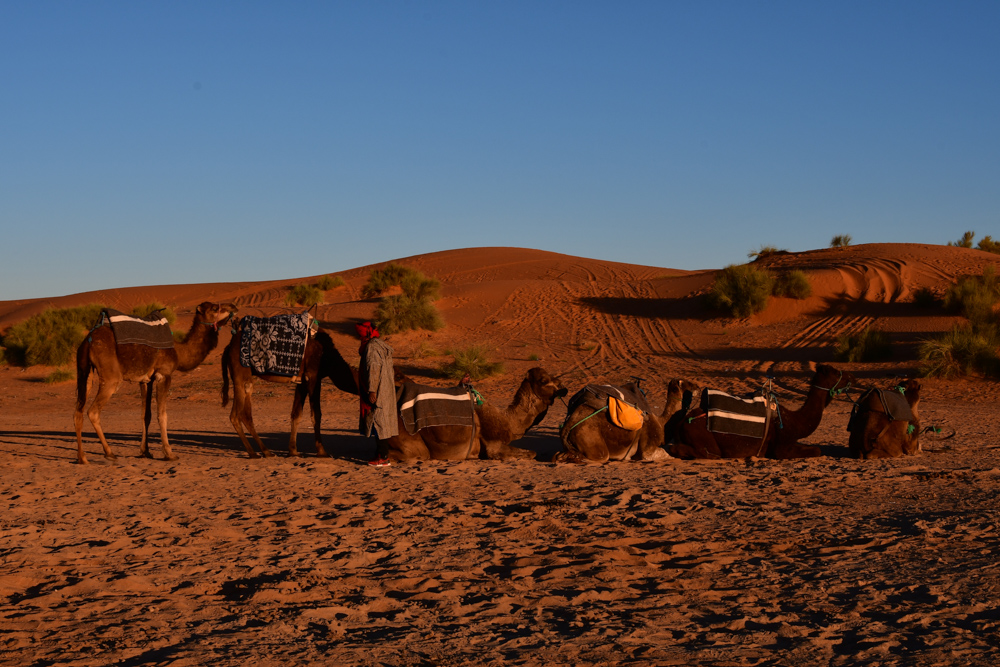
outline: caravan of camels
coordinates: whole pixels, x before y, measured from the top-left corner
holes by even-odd
[[[0,365],[0,497],[7,509],[0,519],[0,664],[26,664],[461,664],[993,664],[999,626],[989,597],[1000,585],[996,562],[1000,385],[988,379],[920,377],[916,351],[922,341],[950,330],[962,316],[919,301],[1000,260],[976,249],[901,244],[869,245],[776,255],[756,262],[775,270],[802,270],[813,287],[808,298],[773,297],[763,312],[736,318],[710,312],[703,301],[718,271],[686,272],[511,248],[456,249],[397,261],[439,281],[442,329],[403,331],[381,337],[392,348],[391,421],[376,420],[391,467],[370,468],[377,441],[359,434],[361,404],[370,388],[355,323],[373,320],[384,296],[361,293],[375,266],[349,270],[308,313],[285,302],[293,286],[320,278],[268,282],[130,288],[50,299],[0,303],[0,332],[45,310],[101,303],[108,308],[88,327],[76,355],[76,381],[50,382],[54,367]],[[834,355],[839,337],[872,328],[888,333],[895,355],[884,361],[847,361]],[[458,353],[474,346],[503,369],[478,381],[442,373]],[[178,332],[137,321],[125,312],[154,301],[174,306]],[[155,398],[162,451],[149,444]],[[299,429],[308,408],[313,429]]]
[[[825,320],[840,321],[840,331],[871,325],[872,317],[826,316],[775,350],[775,359],[761,358],[758,369],[747,369],[745,381],[759,385],[739,395],[717,382],[670,376],[669,366],[620,365],[602,377],[579,363],[557,376],[540,367],[529,368],[506,409],[486,401],[467,379],[447,395],[441,384],[421,384],[395,368],[394,399],[399,431],[382,439],[390,460],[536,459],[538,452],[511,445],[540,423],[558,400],[569,394],[560,377],[590,379],[570,398],[559,430],[560,448],[551,458],[557,462],[600,462],[634,460],[757,458],[790,459],[821,456],[821,447],[799,443],[814,433],[834,399],[851,403],[849,453],[856,458],[892,458],[920,453],[919,380],[863,381],[846,369],[778,351],[791,346],[798,353]],[[238,298],[228,303],[202,302],[195,310],[190,331],[179,342],[162,345],[141,338],[143,330],[165,326],[156,313],[147,321],[106,310],[77,351],[77,394],[75,420],[78,462],[87,463],[81,436],[91,375],[95,378],[96,396],[87,413],[107,459],[115,458],[102,428],[101,413],[123,380],[138,382],[144,411],[139,455],[151,457],[147,441],[155,386],[164,459],[175,460],[167,435],[166,402],[174,371],[189,372],[198,367],[219,344],[219,324],[231,321],[231,338],[220,356],[222,405],[228,406],[232,387],[231,424],[250,458],[273,455],[254,425],[252,393],[257,379],[293,387],[287,455],[298,456],[298,424],[307,398],[311,410],[317,456],[330,455],[322,440],[322,380],[327,377],[341,393],[359,395],[359,369],[346,361],[334,340],[337,330],[351,327],[351,322],[317,318],[308,312],[263,315],[264,303],[250,301],[258,315],[239,315]],[[609,280],[634,289],[635,296],[578,295],[577,302],[595,312],[625,307],[607,320],[620,329],[629,308],[649,310],[630,319],[658,318],[677,352],[693,350],[666,313],[655,313],[657,282],[695,287],[697,275],[681,271],[637,289],[637,270],[605,263]],[[878,299],[893,304],[916,287],[855,259],[836,268],[844,303],[852,290],[859,305]],[[810,376],[801,400],[778,395],[775,385],[775,364],[806,363]],[[665,378],[663,409],[652,408],[656,385],[634,379],[652,374]],[[621,334],[588,340],[589,344],[605,349],[627,339]],[[804,255],[783,253],[773,262],[802,263]],[[520,334],[530,335],[530,323],[524,322]],[[817,270],[819,285],[827,278]],[[828,340],[838,329],[824,331]]]

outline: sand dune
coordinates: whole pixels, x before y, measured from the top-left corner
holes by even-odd
[[[89,427],[84,444],[93,466],[74,465],[73,385],[41,382],[52,369],[0,367],[0,499],[0,663],[5,664],[455,664],[923,664],[995,664],[1000,652],[1000,615],[995,611],[1000,483],[998,385],[987,381],[926,381],[921,418],[957,434],[950,439],[927,438],[921,457],[875,462],[846,459],[848,402],[834,402],[807,443],[821,446],[825,457],[801,461],[664,462],[574,466],[546,463],[559,448],[557,431],[566,411],[560,402],[520,445],[538,451],[539,462],[423,462],[376,470],[362,465],[369,455],[355,433],[357,398],[324,388],[324,440],[335,459],[316,459],[310,433],[299,434],[300,459],[248,460],[219,403],[219,349],[197,370],[175,379],[170,406],[171,442],[179,462],[138,459],[140,412],[136,387],[124,385],[102,416],[118,461],[106,462]],[[433,372],[450,348],[486,343],[507,371],[477,385],[490,401],[506,404],[527,368],[538,365],[561,375],[571,391],[591,380],[616,382],[642,376],[653,403],[662,406],[667,380],[679,376],[736,393],[754,389],[772,372],[783,400],[797,404],[807,387],[812,362],[830,362],[836,335],[873,324],[892,333],[901,357],[892,363],[849,365],[869,383],[914,368],[912,352],[918,339],[948,329],[955,318],[911,303],[917,289],[937,291],[1000,257],[968,249],[908,244],[878,244],[771,256],[760,263],[809,273],[815,293],[803,302],[776,298],[764,314],[738,321],[710,317],[699,303],[715,273],[612,263],[528,249],[486,248],[448,251],[398,260],[441,280],[445,330],[391,336],[400,368],[428,383],[446,383]],[[156,299],[177,307],[183,327],[201,300],[236,301],[246,313],[282,313],[287,288],[314,276],[279,281],[130,288],[0,304],[0,329],[48,307],[102,302],[122,310]],[[371,266],[337,272],[348,284],[329,292],[317,314],[349,362],[359,359],[350,321],[372,315],[376,302],[358,296]],[[290,387],[262,384],[255,395],[255,422],[270,447],[286,453]]]

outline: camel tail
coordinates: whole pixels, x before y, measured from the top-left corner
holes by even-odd
[[[228,405],[229,397],[229,377],[230,373],[228,348],[223,353],[221,361],[222,379],[223,381],[221,391],[221,403],[222,407],[226,407]]]
[[[89,337],[78,346],[76,363],[77,367],[77,396],[76,411],[82,411],[86,404],[88,388],[89,378],[92,366],[89,354],[91,345]]]

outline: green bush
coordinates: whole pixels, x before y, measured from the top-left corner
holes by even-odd
[[[443,320],[432,302],[426,299],[415,299],[404,294],[391,296],[384,299],[379,303],[374,316],[374,322],[379,330],[386,335],[408,330],[416,330],[423,329],[433,331],[441,329],[444,325]]]
[[[1000,254],[1000,242],[994,241],[990,235],[987,235],[977,243],[977,249],[996,254]]]
[[[75,374],[72,370],[65,368],[59,368],[51,373],[45,378],[45,382],[49,384],[56,384],[70,381],[75,379]]]
[[[958,312],[975,324],[992,324],[995,320],[993,308],[1000,299],[1000,280],[993,266],[987,266],[981,276],[967,276],[962,278],[956,283],[950,286],[942,300],[945,308]]]
[[[975,326],[971,324],[954,325],[951,331],[938,338],[924,341],[919,348],[919,357],[922,362],[921,371],[925,376],[945,378],[970,375],[980,375],[996,377],[1000,374],[1000,358],[996,352],[1000,343],[995,326]]]
[[[713,308],[728,311],[733,317],[746,317],[765,309],[774,288],[774,278],[768,271],[748,264],[742,265],[730,265],[724,268],[716,278],[707,296],[708,304]]]
[[[345,282],[342,277],[327,275],[318,279],[316,286],[319,290],[326,291],[345,285]]]
[[[958,241],[952,242],[948,242],[947,245],[949,246],[965,248],[972,248],[975,235],[975,231],[966,231]]]
[[[394,263],[389,263],[380,269],[376,269],[371,272],[369,280],[361,290],[363,298],[371,298],[379,296],[393,286],[399,286],[405,295],[415,299],[421,299],[436,300],[439,295],[440,283],[435,279],[429,278],[419,271]]]
[[[839,336],[835,351],[835,356],[838,360],[848,362],[871,362],[888,360],[892,355],[891,340],[886,332],[867,327],[859,332]]]
[[[129,314],[130,316],[143,319],[155,311],[161,311],[160,315],[167,320],[169,325],[173,325],[176,321],[176,314],[173,309],[158,302],[153,302],[148,304],[137,306],[132,309]]]
[[[832,239],[830,243],[830,247],[841,248],[850,246],[852,241],[852,237],[847,234],[842,235],[835,235]]]
[[[323,294],[322,290],[315,286],[303,283],[292,288],[286,299],[286,305],[290,306],[299,305],[309,307],[323,302]]]
[[[433,331],[444,327],[443,319],[432,302],[439,296],[440,284],[436,279],[429,278],[422,273],[395,263],[390,263],[381,268],[372,271],[368,282],[362,289],[362,297],[369,298],[378,296],[393,286],[400,286],[404,294],[391,296],[383,299],[376,310],[374,320],[379,329],[387,334],[407,330],[425,329]]]
[[[96,304],[87,306],[62,309],[48,309],[8,329],[3,338],[3,345],[6,349],[6,357],[9,362],[23,366],[42,365],[60,366],[68,364],[75,360],[75,351],[85,336],[97,321],[103,306]]]
[[[770,255],[788,253],[787,249],[780,249],[774,246],[762,245],[758,250],[749,252],[747,257],[755,260],[757,259],[761,259]]]
[[[802,299],[808,298],[812,293],[811,283],[806,273],[800,270],[794,270],[781,273],[775,277],[772,292],[774,296]]]
[[[462,350],[449,350],[448,354],[453,355],[453,361],[441,367],[442,372],[449,377],[460,379],[467,374],[473,380],[479,380],[503,372],[503,363],[489,361],[486,346],[472,346]]]

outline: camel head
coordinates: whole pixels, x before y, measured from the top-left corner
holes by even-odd
[[[858,382],[855,376],[848,371],[842,371],[834,367],[827,364],[817,365],[815,374],[812,380],[812,387],[819,389],[826,390],[830,398],[844,393],[853,387],[857,386]]]
[[[201,303],[196,309],[195,322],[207,325],[217,330],[221,324],[225,323],[238,309],[235,305],[230,303],[224,304],[215,303],[206,301]]]
[[[568,389],[564,388],[559,379],[553,376],[539,366],[529,369],[526,380],[531,385],[532,391],[535,395],[543,399],[549,407],[552,405],[556,398],[565,397],[568,393]]]
[[[700,392],[702,387],[696,383],[681,379],[674,378],[668,383],[666,404],[663,415],[666,419],[677,411],[681,409],[687,410],[692,404],[694,395]]]

